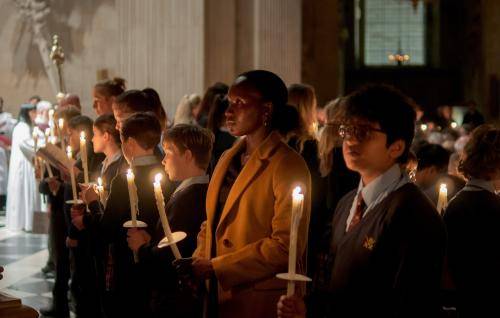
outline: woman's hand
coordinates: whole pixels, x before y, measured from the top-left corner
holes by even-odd
[[[277,308],[278,318],[306,318],[306,308],[305,304],[303,300],[297,296],[293,295],[294,296],[288,296],[282,295],[278,303]]]

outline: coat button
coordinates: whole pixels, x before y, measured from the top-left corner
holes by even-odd
[[[230,240],[226,239],[224,239],[222,243],[223,243],[224,246],[228,248],[232,247],[232,244]]]

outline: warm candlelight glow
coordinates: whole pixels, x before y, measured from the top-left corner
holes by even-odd
[[[98,186],[102,186],[102,178],[100,177],[98,177],[97,182],[98,182]]]
[[[452,122],[451,125],[451,126],[453,129],[457,128],[458,124],[456,122]]]
[[[80,134],[80,139],[81,141],[85,141],[86,135],[85,136],[85,131],[81,131]]]
[[[159,173],[155,175],[155,183],[160,183],[162,179],[162,175],[163,174]]]
[[[71,146],[67,146],[67,147],[66,149],[68,158],[72,159],[72,150]]]
[[[63,118],[59,118],[58,121],[59,128],[62,130],[64,126],[64,120]]]
[[[302,189],[298,186],[293,190],[293,197],[296,198],[303,198],[303,194],[301,194]]]
[[[444,183],[440,185],[440,191],[446,192],[445,191],[447,192],[447,188],[446,183],[445,185]]]
[[[420,128],[424,133],[428,128],[429,127],[425,124],[421,124]]]

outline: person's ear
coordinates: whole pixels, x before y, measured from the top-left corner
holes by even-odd
[[[186,149],[184,152],[184,158],[185,158],[187,162],[191,162],[193,159],[193,155],[191,150],[190,149]]]
[[[392,143],[389,147],[389,155],[392,159],[397,160],[403,153],[405,149],[406,145],[404,141],[400,139]]]
[[[104,132],[103,135],[103,139],[108,142],[110,140],[111,136],[108,132]]]

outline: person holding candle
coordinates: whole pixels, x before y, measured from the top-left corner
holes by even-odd
[[[100,244],[98,238],[88,231],[78,229],[72,222],[72,215],[85,213],[85,205],[66,204],[66,210],[69,228],[68,229],[68,242],[73,243],[72,247],[70,243],[70,250],[74,265],[72,273],[72,289],[75,302],[75,307],[77,314],[82,316],[97,317],[100,313],[99,295],[95,292],[98,286],[95,278],[98,270],[96,264],[100,258],[95,256],[96,245]],[[100,170],[100,165],[104,156],[100,154],[95,154],[91,143],[93,122],[89,117],[80,115],[74,117],[67,123],[69,136],[68,142],[74,152],[73,157],[76,161],[73,168],[73,171],[76,177],[76,182],[80,183],[85,182],[84,172],[87,172],[92,180],[96,180]],[[86,154],[87,170],[83,164],[82,155]],[[80,136],[83,131],[86,137],[83,144]],[[78,186],[76,190],[78,192]]]
[[[205,206],[206,195],[209,179],[206,171],[210,161],[213,142],[213,134],[208,130],[194,125],[180,124],[163,133],[163,144],[165,155],[163,162],[165,171],[171,180],[181,182],[164,208],[171,231],[183,231],[188,236],[177,244],[180,255],[191,256],[196,247],[196,237],[202,222],[206,219]],[[192,297],[190,292],[186,290],[180,290],[178,284],[179,279],[173,267],[169,266],[175,258],[170,247],[158,248],[158,244],[165,236],[164,225],[160,219],[152,236],[143,230],[132,229],[128,230],[128,244],[131,249],[139,252],[140,262],[150,267],[152,289],[151,304],[154,317],[201,317],[201,303]]]
[[[500,309],[495,305],[497,301],[497,293],[493,292],[500,284],[500,253],[498,249],[498,229],[500,225],[500,197],[494,193],[500,189],[500,128],[489,125],[482,125],[474,130],[471,138],[464,148],[464,152],[459,165],[459,170],[467,179],[467,184],[449,203],[444,215],[444,219],[448,234],[447,268],[456,291],[456,306],[459,317],[500,317]]]
[[[127,242],[127,229],[122,225],[131,218],[131,208],[126,174],[120,173],[112,180],[106,206],[102,207],[94,187],[86,187],[82,192],[82,198],[90,209],[90,213],[84,214],[82,221],[84,228],[91,231],[98,231],[100,238],[113,250],[106,261],[104,310],[105,314],[112,317],[142,317],[150,315],[149,300],[150,290],[144,282],[148,280],[148,274],[140,263],[135,263],[132,252],[129,248]],[[137,113],[127,118],[123,123],[122,130],[120,136],[123,155],[130,166],[130,172],[134,177],[134,183],[137,190],[138,210],[137,220],[145,222],[148,226],[145,231],[152,236],[159,217],[153,187],[154,176],[159,172],[166,179],[161,163],[154,154],[154,150],[160,141],[161,133],[160,125],[153,113]],[[165,188],[164,193],[168,194]]]
[[[466,185],[463,179],[448,173],[448,168],[450,153],[445,148],[440,145],[434,144],[423,144],[416,150],[417,162],[417,169],[415,175],[416,183],[435,205],[437,204],[441,185],[443,184],[447,185],[448,195],[450,199]]]
[[[32,133],[34,122],[36,115],[36,107],[30,104],[23,104],[20,109],[18,121],[13,130],[11,152],[9,165],[8,184],[8,193],[6,203],[6,227],[10,230],[17,231],[24,230],[30,232],[33,228],[33,216],[35,211],[40,209],[40,204],[39,195],[36,186],[34,163],[34,150],[33,146]]]
[[[400,164],[406,162],[414,134],[415,112],[413,108],[414,102],[394,88],[384,85],[371,85],[354,92],[341,101],[346,113],[338,132],[343,140],[343,155],[348,168],[358,172],[361,178],[358,188],[346,194],[339,202],[333,217],[330,254],[328,258],[329,282],[326,296],[329,300],[324,311],[324,317],[438,317],[440,308],[439,295],[446,240],[446,232],[443,223],[434,206],[401,169]],[[278,305],[279,317],[304,317],[302,300],[296,297],[282,297]]]
[[[310,173],[302,157],[284,143],[278,131],[288,126],[287,118],[282,115],[286,106],[288,95],[286,86],[278,76],[268,71],[256,70],[244,73],[237,77],[228,94],[229,106],[226,112],[226,125],[231,134],[242,138],[231,148],[222,155],[213,173],[207,193],[207,221],[203,223],[190,267],[196,278],[209,281],[207,314],[211,317],[276,317],[276,302],[286,289],[287,282],[277,278],[276,274],[287,271],[292,203],[292,191],[299,184],[305,196],[303,212],[298,232],[297,257],[297,273],[305,273],[305,253],[310,210]],[[180,263],[177,270],[186,270]]]

